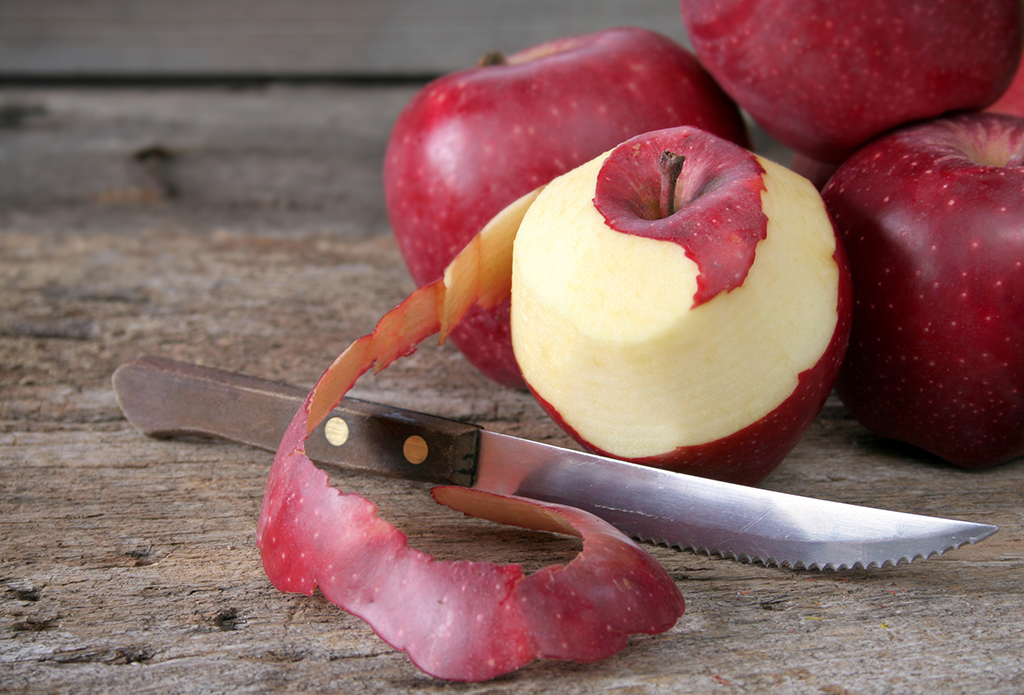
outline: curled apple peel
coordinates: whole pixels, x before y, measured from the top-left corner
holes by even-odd
[[[474,305],[488,310],[510,297],[513,242],[522,219],[529,207],[544,188],[540,187],[516,200],[497,215],[472,239],[448,266],[443,277],[418,289],[385,315],[372,332],[356,340],[333,361],[313,389],[307,431],[311,432],[338,403],[359,377],[372,368],[378,373],[396,359],[411,354],[424,339],[439,333],[442,344],[451,332]]]
[[[326,473],[316,468],[303,451],[308,434],[335,407],[360,375],[409,353],[428,336],[439,332],[443,338],[473,304],[488,306],[503,300],[510,292],[512,239],[534,192],[498,216],[453,262],[444,278],[413,293],[381,320],[374,332],[354,342],[324,373],[287,429],[271,468],[259,522],[257,541],[267,576],[278,590],[311,594],[318,585],[328,600],[366,621],[383,640],[406,653],[421,670],[440,679],[482,681],[514,670],[539,657],[589,662],[605,658],[625,648],[628,634],[662,632],[674,625],[685,608],[683,599],[668,573],[642,548],[599,517],[569,507],[457,487],[434,488],[435,500],[469,515],[530,529],[572,534],[584,539],[581,553],[565,566],[553,565],[527,576],[518,565],[440,561],[409,547],[405,534],[377,515],[377,506],[363,497],[330,487]]]

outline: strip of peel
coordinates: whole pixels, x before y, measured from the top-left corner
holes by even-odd
[[[926,559],[982,540],[998,530],[997,526],[886,510],[805,497],[698,478],[560,448],[491,432],[482,433],[476,488],[575,506],[593,512],[639,540],[750,562],[801,569],[836,570],[889,566]]]

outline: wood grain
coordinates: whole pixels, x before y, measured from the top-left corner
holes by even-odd
[[[432,680],[323,598],[278,594],[265,579],[254,544],[256,519],[271,455],[220,442],[146,439],[130,428],[118,411],[108,380],[119,363],[146,351],[308,386],[335,355],[413,288],[389,232],[375,180],[388,128],[411,88],[320,88],[253,90],[7,90],[0,99],[37,108],[16,126],[0,130],[0,342],[0,692],[61,693],[581,693],[1020,693],[1024,688],[1020,655],[1024,640],[1024,469],[1019,462],[981,473],[957,470],[867,434],[834,400],[766,487],[800,494],[999,524],[1003,530],[983,543],[919,563],[883,569],[820,573],[764,568],[651,546],[689,602],[686,616],[664,636],[634,638],[623,653],[594,665],[540,662],[492,682],[465,686]],[[357,395],[568,446],[569,442],[527,395],[499,388],[477,375],[451,347],[427,346],[379,375],[359,382]],[[575,540],[499,528],[449,513],[432,503],[421,485],[332,471],[335,484],[370,496],[418,547],[439,556],[522,562],[528,571],[573,557]],[[139,186],[129,165],[143,144],[172,152],[177,195],[113,195]]]
[[[104,79],[304,78],[388,78],[435,75],[471,66],[487,51],[498,50],[509,53],[565,35],[581,34],[623,24],[652,28],[680,41],[686,41],[677,3],[663,0],[519,0],[512,2],[497,0],[377,0],[371,3],[354,0],[178,0],[172,3],[149,0],[5,0],[0,5],[0,77],[10,80],[87,78]]]

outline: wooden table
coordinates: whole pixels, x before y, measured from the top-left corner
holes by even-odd
[[[432,680],[321,596],[282,595],[268,584],[253,539],[271,454],[223,442],[145,439],[123,420],[109,385],[114,368],[140,353],[154,353],[303,385],[310,384],[333,356],[413,288],[390,234],[380,189],[380,162],[390,125],[418,84],[338,84],[300,86],[10,87],[0,90],[0,692],[644,693],[1018,693],[1024,691],[1024,523],[1024,463],[982,472],[960,471],[868,434],[834,400],[765,487],[848,502],[999,524],[1003,530],[987,541],[930,560],[886,568],[826,573],[769,568],[650,546],[688,599],[686,615],[665,635],[633,638],[625,652],[597,664],[539,662],[489,683],[466,685]],[[491,429],[572,446],[527,395],[498,387],[477,374],[452,347],[428,346],[379,375],[362,379],[353,395],[484,424]],[[572,540],[478,524],[436,506],[419,485],[335,472],[334,483],[366,495],[422,549],[439,557],[521,562],[527,570],[570,559],[578,548]]]

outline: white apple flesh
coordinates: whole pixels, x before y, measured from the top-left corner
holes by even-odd
[[[620,458],[747,484],[758,483],[784,459],[820,410],[838,372],[849,331],[849,278],[845,258],[818,192],[808,180],[697,128],[679,128],[641,135],[550,183],[530,207],[517,233],[513,258],[512,335],[515,354],[530,389],[552,417],[589,449]],[[659,157],[666,150],[684,158],[678,179],[667,178]]]

